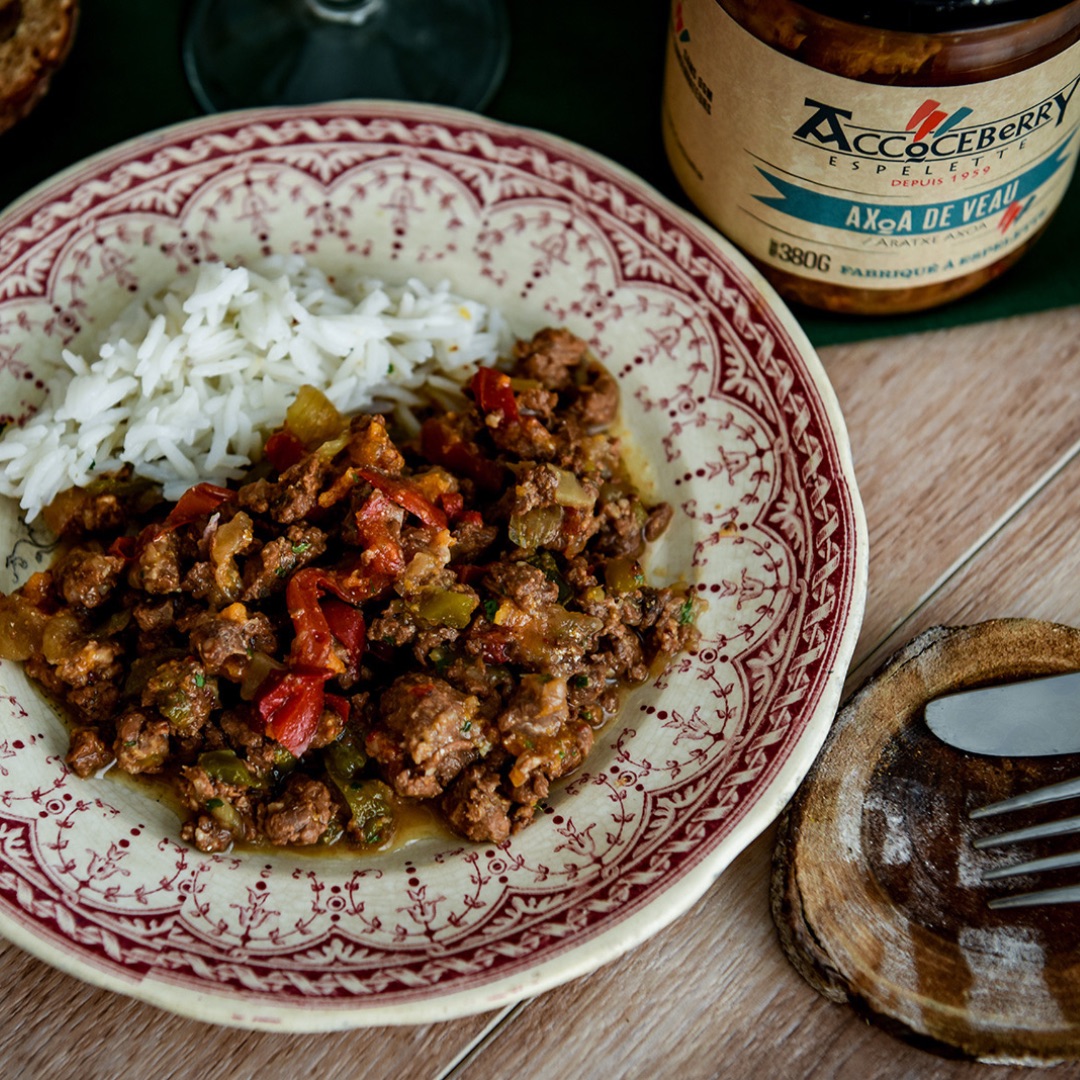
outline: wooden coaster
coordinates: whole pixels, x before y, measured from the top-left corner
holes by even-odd
[[[868,681],[841,711],[818,759],[780,821],[773,866],[771,904],[783,948],[802,977],[830,1000],[848,1003],[892,1034],[943,1055],[1000,1063],[1047,1064],[1080,1057],[1080,904],[992,911],[986,902],[996,895],[1080,882],[1080,870],[1066,870],[981,884],[984,870],[1045,854],[1080,849],[1080,835],[982,851],[972,848],[973,838],[1046,819],[1080,813],[1075,802],[970,822],[970,809],[1054,781],[1080,775],[1080,757],[1004,759],[971,754],[946,746],[924,726],[924,703],[944,692],[1007,680],[1080,669],[1080,630],[1044,622],[1017,619],[930,630],[909,644]]]

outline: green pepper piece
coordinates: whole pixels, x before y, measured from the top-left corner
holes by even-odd
[[[323,751],[323,759],[329,776],[344,798],[350,811],[349,831],[365,845],[379,846],[390,840],[396,825],[394,814],[394,796],[392,790],[382,781],[364,778],[362,772],[367,760],[357,738],[349,731]]]
[[[242,835],[244,830],[242,818],[239,813],[229,801],[219,798],[211,798],[206,805],[208,811],[218,823],[227,829],[235,836]]]
[[[335,783],[348,785],[356,778],[367,763],[367,756],[359,741],[351,731],[345,731],[339,739],[325,748],[323,752],[323,760],[328,772]]]
[[[416,606],[416,614],[427,623],[446,626],[462,630],[468,626],[473,613],[479,602],[478,598],[470,592],[462,592],[446,589],[427,593],[421,597]]]
[[[317,841],[318,845],[323,846],[330,846],[336,843],[341,837],[344,831],[342,824],[336,816],[331,818],[326,829]]]
[[[354,837],[369,846],[381,846],[390,840],[396,827],[393,791],[383,782],[375,778],[355,782],[344,793],[352,814],[350,825]]]
[[[244,761],[240,759],[233,750],[206,751],[198,756],[198,765],[214,780],[236,786],[247,787],[263,787],[263,782],[252,774]]]
[[[612,558],[604,567],[605,584],[609,590],[615,593],[629,593],[645,584],[645,577],[639,562],[634,558],[627,556]]]
[[[563,508],[555,504],[536,507],[519,514],[512,514],[508,524],[508,536],[514,544],[526,550],[531,550],[558,542],[563,520]]]
[[[273,743],[273,773],[275,781],[279,781],[293,771],[297,764],[297,758],[287,749],[282,745]]]
[[[546,549],[541,549],[525,561],[542,570],[549,581],[556,585],[558,589],[558,604],[564,604],[573,597],[574,593],[560,571],[558,563],[553,553]]]

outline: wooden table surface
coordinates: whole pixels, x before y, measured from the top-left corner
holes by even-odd
[[[815,994],[786,961],[771,923],[767,891],[773,832],[770,828],[744,851],[689,912],[645,944],[588,976],[507,1010],[440,1024],[300,1036],[258,1033],[206,1026],[82,984],[3,942],[1,950],[0,1076],[15,1078],[174,1078],[186,1077],[453,1078],[457,1080],[624,1077],[890,1078],[1030,1078],[1032,1070],[949,1061],[906,1045]],[[869,525],[871,556],[866,616],[847,685],[850,692],[896,648],[927,627],[1007,616],[1035,617],[1080,625],[1080,306],[1004,321],[822,349],[822,358],[848,422],[857,475]],[[1055,1067],[1054,1078],[1080,1077],[1080,1063]]]

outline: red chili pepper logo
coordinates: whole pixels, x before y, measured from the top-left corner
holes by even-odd
[[[675,9],[675,29],[678,40],[685,43],[690,41],[690,36],[683,19],[682,3],[677,3]]]
[[[969,107],[962,107],[950,114],[940,109],[940,102],[933,99],[927,99],[914,111],[904,130],[915,131],[914,141],[919,142],[931,133],[939,137],[956,126],[973,112]]]

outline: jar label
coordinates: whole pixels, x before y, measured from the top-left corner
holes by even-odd
[[[932,284],[960,277],[993,263],[1034,235],[1057,207],[1075,169],[1080,117],[1080,43],[1023,72],[983,83],[943,87],[877,85],[819,71],[767,46],[745,30],[713,0],[677,0],[673,3],[664,86],[664,139],[673,170],[689,197],[733,242],[759,261],[796,275],[846,287],[892,289]]]

